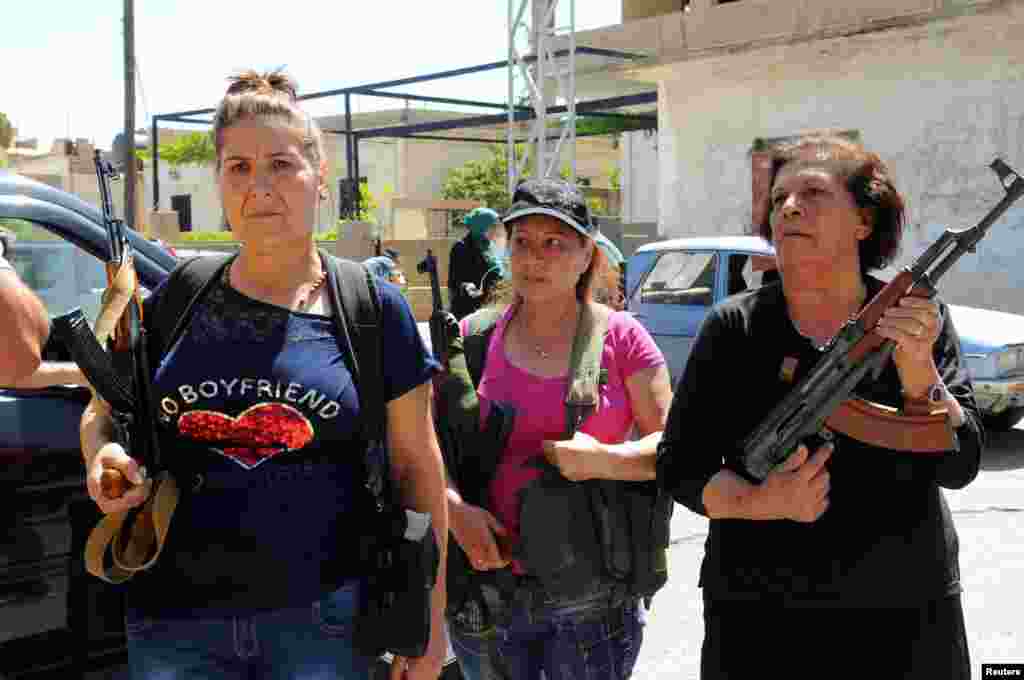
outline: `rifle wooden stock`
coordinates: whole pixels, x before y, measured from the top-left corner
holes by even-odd
[[[958,446],[947,408],[920,415],[909,415],[895,408],[857,398],[845,400],[825,421],[827,427],[859,441],[887,449],[903,452],[928,455],[938,455],[957,450]]]

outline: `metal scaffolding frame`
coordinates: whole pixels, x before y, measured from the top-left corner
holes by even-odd
[[[568,7],[568,25],[556,26],[556,14],[561,0],[508,0],[508,124],[507,128],[508,186],[510,194],[525,170],[532,150],[536,175],[542,177],[558,174],[563,154],[568,156],[570,182],[576,181],[576,100],[575,81],[576,67],[575,0],[562,0]],[[517,144],[514,138],[513,107],[517,106],[516,78],[517,74],[523,79],[529,100],[535,115],[524,151],[517,159]],[[548,110],[553,100],[552,83],[564,105],[564,114],[556,116]],[[525,54],[516,45],[517,35],[528,32],[530,53]],[[527,5],[532,3],[532,13],[530,25],[525,20]],[[558,131],[553,140],[550,133],[553,128]],[[559,48],[559,42],[566,42],[567,46]]]
[[[519,105],[513,102],[494,102],[396,92],[392,88],[513,67],[509,59],[429,74],[317,92],[299,96],[300,101],[342,96],[344,101],[345,129],[322,129],[323,133],[344,135],[346,139],[346,161],[349,186],[357,186],[359,176],[359,140],[379,137],[397,137],[410,139],[505,143],[515,146],[531,142],[529,138],[516,139],[513,134],[516,123],[539,119],[535,107]],[[351,98],[356,95],[398,99],[416,102],[453,105],[482,109],[501,110],[505,113],[485,115],[470,115],[463,118],[353,130]],[[595,117],[617,118],[627,121],[638,129],[652,129],[657,127],[657,116],[647,113],[623,113],[609,110],[657,102],[656,90],[635,94],[576,103],[574,96],[569,105],[547,106],[544,113],[548,116],[570,112],[574,119],[580,113]],[[159,126],[161,122],[212,125],[212,118],[199,118],[215,113],[216,108],[206,108],[154,115],[151,124],[151,136],[153,147],[153,210],[159,209],[160,194],[159,177]],[[508,123],[507,139],[439,135],[431,133],[497,125]],[[574,53],[625,61],[641,59],[646,55],[575,45]],[[548,57],[552,60],[567,56],[568,50],[549,51]],[[528,55],[518,59],[518,63],[528,65],[538,60],[536,56]],[[556,135],[544,134],[546,141],[562,139],[562,133]]]

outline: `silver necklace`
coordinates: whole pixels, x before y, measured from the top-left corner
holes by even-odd
[[[554,355],[553,351],[545,350],[542,345],[538,343],[533,338],[527,339],[524,337],[527,343],[540,358],[545,360],[549,359]],[[520,334],[525,336],[529,335],[526,328],[525,317],[521,317]],[[568,313],[557,322],[556,326],[560,326],[569,315]],[[570,313],[576,310],[570,310]]]

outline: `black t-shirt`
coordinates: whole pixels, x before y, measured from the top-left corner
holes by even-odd
[[[152,570],[140,573],[131,583],[129,605],[141,610],[178,615],[228,614],[309,603],[361,571],[354,543],[364,526],[360,519],[361,464],[367,451],[360,424],[361,404],[330,317],[297,312],[249,298],[220,281],[197,304],[184,333],[161,361],[154,378],[154,391],[162,418],[169,421],[161,449],[166,463],[175,473],[184,495],[173,519],[163,553]],[[396,286],[380,281],[384,399],[389,402],[429,380],[438,366],[425,347],[406,301]]]
[[[709,598],[774,600],[792,605],[865,606],[909,606],[959,591],[958,543],[950,512],[940,487],[961,488],[977,476],[983,439],[976,405],[960,352],[959,341],[944,304],[940,306],[944,324],[933,354],[940,374],[965,411],[966,422],[957,430],[960,452],[935,457],[882,450],[837,434],[830,462],[830,507],[816,522],[731,520],[711,520],[699,583]],[[674,395],[662,446],[658,479],[682,505],[706,515],[701,498],[704,486],[723,466],[742,474],[742,440],[822,355],[796,331],[789,318],[780,282],[729,298],[713,308],[703,324]],[[898,374],[891,360],[876,383],[866,378],[855,393],[870,401],[899,408],[902,399]],[[782,378],[785,359],[798,361],[792,383]],[[870,299],[884,284],[870,276],[867,281]]]

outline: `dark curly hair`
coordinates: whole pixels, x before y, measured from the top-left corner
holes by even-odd
[[[898,256],[906,217],[904,200],[894,186],[889,169],[876,153],[867,151],[860,144],[838,136],[814,134],[801,137],[795,141],[776,145],[768,150],[771,166],[771,177],[764,200],[768,203],[762,222],[756,227],[758,235],[771,243],[771,190],[781,169],[791,163],[823,167],[844,184],[872,232],[858,245],[862,273],[883,268]]]

